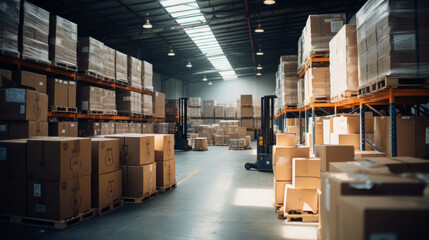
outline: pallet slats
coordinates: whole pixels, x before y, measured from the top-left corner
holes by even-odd
[[[159,188],[157,187],[158,192],[163,193],[169,192],[170,191],[176,188],[177,187],[177,183],[176,182],[172,184],[165,187],[161,187]]]
[[[48,108],[50,112],[63,113],[72,113],[76,114],[77,112],[77,108],[75,107],[56,106],[49,106]]]
[[[374,94],[378,92],[386,91],[391,88],[398,89],[412,89],[425,88],[429,88],[429,78],[412,76],[384,76],[368,84],[359,87],[358,92],[359,97],[368,96]]]
[[[122,197],[123,201],[126,203],[137,204],[141,204],[146,202],[158,196],[158,191],[156,191],[153,193],[148,195],[148,196],[141,197],[135,198],[137,197]]]
[[[120,199],[113,201],[113,203],[112,203],[107,206],[100,208],[96,208],[95,210],[97,215],[100,216],[108,213],[114,210],[123,206],[124,204],[124,200]]]

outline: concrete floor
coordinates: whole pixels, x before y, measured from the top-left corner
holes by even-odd
[[[161,194],[156,198],[142,205],[136,205],[128,204],[108,214],[95,218],[64,231],[49,230],[12,224],[0,223],[0,239],[111,239],[124,239],[128,240],[139,239],[239,239],[316,239],[316,224],[287,223],[278,219],[272,206],[273,196],[273,174],[255,171],[245,171],[244,162],[254,162],[256,158],[255,142],[252,150],[240,151],[229,151],[227,147],[210,147],[208,151],[200,152],[176,152],[176,178],[179,183],[176,189],[166,194]]]

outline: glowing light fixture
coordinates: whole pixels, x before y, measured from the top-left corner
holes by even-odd
[[[172,46],[170,46],[170,53],[169,51],[168,56],[175,56],[175,54],[173,50]]]
[[[259,23],[258,26],[255,30],[256,33],[263,33],[264,31],[264,30]]]
[[[202,80],[203,81],[208,81],[207,76],[206,78],[205,74]]]
[[[258,70],[262,70],[263,68],[259,63],[256,69]]]
[[[210,86],[214,84],[212,82],[208,82],[209,87]]]
[[[264,55],[264,54],[261,49],[260,47],[259,50],[256,54],[256,55],[260,56]]]
[[[153,27],[150,22],[149,19],[149,13],[147,13],[147,17],[146,22],[143,26],[143,28],[147,29],[151,29]]]
[[[262,73],[258,71],[256,74],[256,76],[262,76]]]
[[[188,68],[192,68],[192,66],[191,61],[188,61],[188,64],[185,66]]]
[[[264,0],[264,4],[267,5],[272,5],[276,3],[275,0]]]

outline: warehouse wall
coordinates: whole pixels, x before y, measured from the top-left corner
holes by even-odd
[[[228,81],[213,81],[213,85],[209,86],[206,82],[196,82],[190,83],[185,85],[184,95],[188,97],[200,97],[204,100],[216,100],[217,103],[236,103],[239,98],[241,94],[252,94],[254,98],[259,98],[265,95],[272,95],[275,90],[275,73],[266,73],[258,79],[256,76],[241,77],[237,79]]]
[[[154,89],[155,91],[164,92],[166,95],[166,99],[177,99],[181,97],[182,97],[182,81],[178,79],[174,78],[166,78],[166,77],[154,72],[153,79]]]

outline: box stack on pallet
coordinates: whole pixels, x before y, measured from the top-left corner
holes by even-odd
[[[78,137],[78,124],[77,122],[65,121],[60,121],[58,122],[49,122],[49,136],[53,136],[70,137]]]
[[[175,166],[174,143],[174,135],[168,134],[155,134],[155,147],[156,173],[156,187],[159,192],[167,192],[177,187],[175,176]]]
[[[79,37],[78,46],[78,70],[81,74],[86,76],[90,76],[101,81],[104,81],[104,65],[103,63],[104,43],[101,42],[91,37]]]
[[[127,61],[127,67],[128,85],[133,88],[140,89],[142,89],[142,76],[141,69],[142,65],[141,60],[138,59],[131,56],[128,56]]]
[[[194,142],[193,149],[195,151],[207,151],[208,149],[208,142],[206,137],[197,137],[193,139],[193,144]]]
[[[254,130],[247,130],[246,134],[251,137],[252,142],[255,138],[255,130],[260,130],[261,128],[261,99],[253,99],[253,120],[254,120],[253,124]]]
[[[49,98],[49,112],[68,113],[77,113],[76,102],[77,89],[77,85],[75,81],[71,80],[70,81],[62,79],[56,78],[47,78],[47,91]],[[37,76],[40,78],[39,82],[46,82],[46,76],[42,75]],[[28,76],[36,79],[35,77],[38,75],[30,73],[32,75]],[[24,76],[24,72],[21,72],[21,76]]]
[[[287,118],[286,120],[285,133],[295,134],[296,138],[296,144],[301,144],[299,141],[300,129],[299,118]],[[302,131],[304,128],[304,121],[302,121],[301,126],[301,132],[304,132]]]
[[[188,105],[189,105],[188,110],[188,114],[190,117],[190,128],[193,130],[191,131],[196,131],[196,128],[200,125],[204,124],[204,122],[202,118],[201,105],[201,98],[199,97],[191,97],[193,98],[189,98]]]
[[[18,50],[18,42],[20,14],[20,0],[7,0],[2,2],[4,11],[1,19],[0,20],[1,29],[2,33],[0,36],[0,42],[3,44],[0,44],[0,53],[3,55],[9,56],[14,58],[18,58],[20,54]]]
[[[279,111],[284,110],[281,108],[288,107],[296,107],[298,103],[297,86],[299,79],[297,73],[297,64],[298,55],[288,55],[286,56],[281,56],[277,74],[276,75],[276,93],[278,98],[276,100]]]
[[[128,62],[127,55],[116,50],[115,51],[115,82],[116,84],[124,86],[128,86]]]
[[[51,14],[50,18],[49,31],[49,59],[52,65],[53,66],[64,69],[70,71],[77,71],[77,24],[58,16]]]
[[[246,128],[246,132],[254,129],[253,110],[253,102],[252,95],[241,95],[240,100],[240,124],[241,126]]]
[[[214,100],[204,100],[203,103],[203,112],[204,124],[206,125],[210,125],[215,123],[214,119],[215,115],[214,116],[215,111],[216,101]]]
[[[222,104],[217,104],[214,108],[214,112],[215,120],[214,124],[218,124],[220,121],[225,119],[225,112],[226,106]]]
[[[161,118],[161,119],[165,118],[165,94],[160,92],[154,92],[152,96],[153,102],[152,100],[153,106],[153,113],[155,118]]]
[[[104,81],[105,81],[109,83],[115,83],[115,50],[105,45],[104,44],[104,49],[103,54],[104,58],[103,59],[103,66],[104,72],[103,70]]]
[[[233,120],[237,119],[237,108],[232,106],[227,106],[225,109],[225,120]]]
[[[175,123],[177,119],[179,112],[179,100],[174,100],[174,99],[172,100],[166,100],[165,109],[166,121]],[[188,111],[188,115],[189,117],[189,113]]]
[[[142,77],[141,75],[142,84],[142,88],[147,91],[153,91],[153,65],[150,63],[146,61],[142,60],[141,63],[141,71]]]

